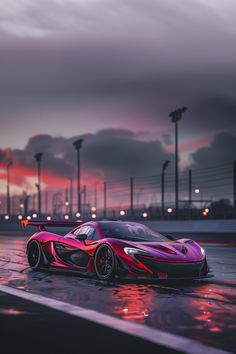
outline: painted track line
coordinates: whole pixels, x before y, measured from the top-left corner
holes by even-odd
[[[190,339],[166,332],[142,325],[131,322],[127,322],[123,320],[91,310],[57,300],[10,287],[4,285],[0,285],[0,291],[50,308],[94,323],[108,327],[123,333],[131,335],[162,346],[188,354],[197,354],[201,353],[208,354],[231,354],[230,352],[208,346],[200,343],[194,340]]]

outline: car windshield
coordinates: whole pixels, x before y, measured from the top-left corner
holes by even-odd
[[[111,222],[105,222],[99,223],[103,236],[103,237],[134,241],[142,241],[157,242],[161,242],[170,241],[166,237],[154,231],[142,224],[137,223],[133,222],[118,222],[115,221]]]

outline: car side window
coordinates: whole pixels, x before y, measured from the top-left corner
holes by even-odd
[[[90,240],[99,240],[99,236],[97,231],[96,228],[93,227],[88,225],[89,226],[83,226],[78,229],[74,232],[75,237],[76,236],[80,234],[85,234],[87,235],[87,239]]]
[[[83,232],[83,229],[85,229],[83,226],[79,228],[74,231],[74,235],[76,236],[80,234],[84,234],[86,232]]]
[[[99,240],[99,235],[97,230],[95,229],[97,228],[91,227],[91,231],[88,236],[89,241],[90,240],[95,240],[93,241],[98,240]]]
[[[86,233],[88,226],[83,226],[79,228],[73,232],[75,236],[76,236],[80,234],[86,234],[87,236],[87,231]]]

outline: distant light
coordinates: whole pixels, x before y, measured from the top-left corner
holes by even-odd
[[[144,317],[148,317],[150,315],[144,311],[143,313]]]
[[[193,191],[197,194],[201,193],[200,192],[200,189],[197,188]]]
[[[77,212],[75,215],[76,217],[80,217],[81,216],[80,212]]]
[[[94,219],[98,216],[94,213],[92,215],[93,220]]]
[[[23,216],[22,218],[22,215],[18,215],[18,220],[22,220]]]
[[[142,216],[145,218],[149,217],[148,216],[148,213],[147,212],[143,212]]]
[[[125,211],[126,210],[121,210],[120,213],[121,216],[124,216],[126,214]]]
[[[51,220],[51,216],[47,216],[46,220],[47,219],[49,222]]]
[[[173,209],[172,208],[168,208],[167,211],[168,213],[172,213],[173,211]]]
[[[9,220],[10,216],[9,215],[5,215],[4,218],[5,220]]]
[[[92,207],[91,210],[93,212],[97,211],[96,210],[96,207]]]
[[[128,308],[124,308],[123,311],[124,312],[128,312]]]
[[[69,215],[65,215],[64,218],[66,220],[70,219],[69,218]]]
[[[33,213],[32,217],[35,218],[37,218],[37,214],[35,213]]]
[[[31,216],[29,214],[27,217],[27,220],[31,220]]]
[[[20,208],[24,208],[24,204],[22,202],[20,205]]]
[[[69,202],[67,200],[65,203],[65,206],[69,206]]]
[[[205,208],[205,212],[208,213],[209,213],[209,208]]]
[[[204,216],[208,216],[208,213],[205,211],[203,211],[202,214]]]

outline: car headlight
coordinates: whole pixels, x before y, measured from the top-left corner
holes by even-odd
[[[201,252],[204,257],[205,255],[205,251],[201,246],[200,248]]]
[[[136,254],[140,254],[149,255],[149,253],[142,250],[136,248],[126,247],[124,248],[124,252],[128,255],[132,257],[132,256]]]

